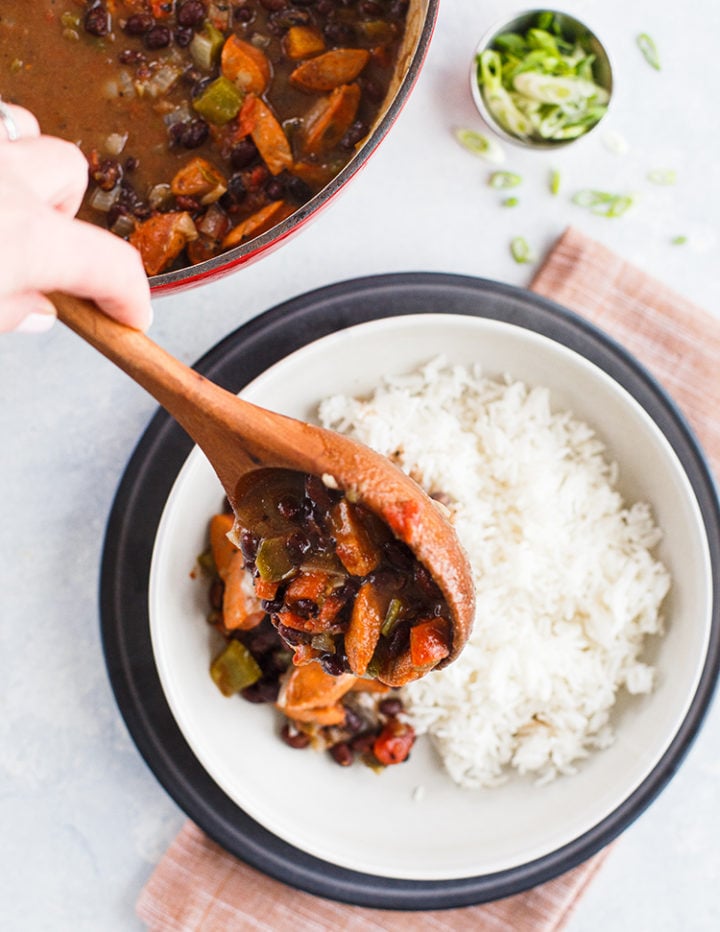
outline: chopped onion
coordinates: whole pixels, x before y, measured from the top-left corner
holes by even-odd
[[[177,66],[168,63],[162,66],[145,84],[146,93],[153,98],[157,98],[166,94],[178,80],[181,74],[181,70]]]
[[[102,212],[107,213],[116,201],[120,191],[120,185],[116,185],[111,191],[104,191],[98,186],[90,197],[89,204],[91,208]]]
[[[121,214],[115,223],[111,228],[112,233],[124,238],[130,235],[135,230],[135,221],[129,214]]]
[[[173,196],[171,186],[166,183],[159,183],[152,187],[148,195],[148,203],[153,210],[157,210],[170,205]]]
[[[116,133],[111,133],[107,138],[105,142],[105,149],[108,154],[115,156],[119,156],[122,152],[127,142],[128,136],[129,135],[126,131],[124,134]]]
[[[163,116],[163,121],[168,128],[169,128],[178,123],[182,123],[186,122],[192,118],[188,102],[184,100],[181,104]]]

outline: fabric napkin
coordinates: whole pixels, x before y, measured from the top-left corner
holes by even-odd
[[[495,902],[462,909],[416,913],[377,910],[348,906],[294,890],[254,870],[214,844],[192,822],[188,822],[165,854],[143,890],[137,905],[138,914],[152,932],[231,932],[248,929],[272,932],[324,932],[331,929],[352,932],[431,932],[547,932],[561,928],[607,854],[608,848],[568,873],[529,891]],[[684,411],[717,471],[720,461],[720,381],[716,376],[720,355],[720,322],[578,231],[570,228],[558,241],[534,279],[532,289],[590,319],[633,353],[660,381]]]

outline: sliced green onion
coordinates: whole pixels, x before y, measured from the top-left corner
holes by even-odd
[[[688,240],[687,236],[683,235],[674,236],[671,242],[674,245],[682,245],[686,244]]]
[[[495,171],[490,176],[488,180],[488,185],[495,190],[514,188],[521,184],[522,180],[521,176],[515,173],[507,171]]]
[[[510,249],[513,259],[519,264],[529,263],[534,261],[534,257],[527,241],[524,237],[514,237],[511,242]]]
[[[492,163],[501,163],[504,159],[504,152],[498,143],[481,133],[465,128],[460,128],[455,131],[456,138],[461,145],[470,152]]]
[[[642,33],[637,36],[636,42],[639,48],[649,65],[660,72],[661,67],[658,50],[654,41],[647,33]]]
[[[590,189],[578,191],[572,198],[573,203],[578,206],[590,209],[595,214],[609,218],[615,218],[623,215],[634,203],[634,199],[628,195],[622,195]]]
[[[556,170],[551,171],[549,187],[550,185],[550,190],[553,195],[557,195],[560,190],[560,172]]]
[[[508,197],[502,200],[502,206],[507,207],[516,207],[519,203],[519,199],[516,197]]]
[[[592,70],[597,57],[578,40],[563,37],[559,19],[549,12],[540,12],[535,18],[535,24],[523,34],[511,32],[501,34],[495,38],[491,47],[481,52],[476,59],[476,79],[488,111],[505,131],[521,139],[564,141],[579,137],[595,125],[605,114],[609,98],[609,91],[596,82]]]
[[[675,184],[677,180],[677,175],[674,169],[657,169],[649,171],[647,175],[648,180],[655,184],[665,186],[670,186]]]

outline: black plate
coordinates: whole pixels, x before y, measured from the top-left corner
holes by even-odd
[[[182,737],[164,697],[153,659],[149,628],[147,596],[152,549],[161,514],[174,481],[193,444],[171,418],[160,410],[153,418],[133,454],[117,492],[107,528],[101,575],[101,625],[107,667],[118,705],[136,745],[162,785],[187,815],[221,846],[264,873],[305,891],[358,905],[405,910],[423,910],[465,906],[513,894],[543,882],[579,864],[618,835],[647,807],[673,775],[698,731],[709,704],[720,664],[720,605],[714,592],[713,623],[707,658],[694,699],[676,736],[656,767],[629,798],[596,827],[568,845],[533,862],[495,874],[444,881],[414,881],[385,878],[352,871],[315,858],[279,839],[245,814],[208,776]],[[434,312],[478,316],[510,322],[546,335],[584,355],[624,386],[652,416],[680,458],[700,504],[710,545],[714,580],[720,565],[720,509],[713,481],[703,455],[683,416],[653,378],[622,348],[582,318],[530,292],[475,278],[433,273],[408,273],[356,279],[314,291],[278,306],[242,326],[205,355],[196,366],[201,373],[235,392],[275,362],[324,335],[363,322],[389,316]]]

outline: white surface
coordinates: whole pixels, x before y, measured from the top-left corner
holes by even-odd
[[[370,273],[421,269],[470,273],[522,285],[529,283],[533,268],[514,265],[507,248],[511,236],[521,234],[541,256],[569,222],[600,240],[713,313],[720,314],[720,278],[717,274],[720,186],[716,164],[720,138],[711,68],[720,32],[720,6],[713,0],[698,0],[679,8],[649,0],[567,0],[564,9],[583,16],[610,48],[618,85],[612,113],[594,136],[554,156],[507,149],[507,166],[525,177],[518,208],[501,208],[499,195],[485,185],[488,168],[458,147],[450,133],[457,124],[479,127],[467,85],[467,66],[476,40],[488,25],[520,5],[497,1],[444,0],[425,69],[391,135],[344,194],[297,238],[264,260],[219,283],[157,302],[153,338],[190,363],[239,324],[281,300],[328,282]],[[3,830],[0,912],[1,929],[124,932],[141,929],[133,907],[144,880],[184,819],[145,766],[125,732],[105,676],[97,629],[98,564],[105,522],[123,467],[155,407],[151,399],[71,334],[58,326],[46,337],[4,336],[0,341],[0,480],[3,492],[0,645],[0,819]],[[720,927],[720,711],[716,703],[683,767],[655,804],[625,833],[574,913],[569,930],[708,930]],[[610,221],[590,215],[568,202],[572,191],[586,187],[642,192],[642,201],[633,215]],[[645,30],[654,36],[663,59],[663,72],[650,70],[635,47],[635,35]],[[667,166],[679,171],[676,187],[658,188],[645,181],[646,171]],[[621,132],[631,147],[626,156],[615,155],[603,145],[604,130]],[[562,170],[563,192],[555,199],[547,193],[547,175],[554,166]],[[691,238],[686,247],[668,244],[679,233]]]
[[[520,866],[567,845],[591,830],[630,796],[657,763],[684,719],[704,664],[710,630],[711,590],[707,541],[696,499],[677,458],[657,426],[627,392],[581,356],[540,335],[507,323],[446,315],[384,319],[330,335],[280,361],[247,388],[246,398],[293,417],[314,418],[323,395],[372,392],[385,375],[412,371],[440,353],[459,365],[480,364],[485,376],[500,378],[507,372],[548,388],[556,411],[571,405],[576,416],[593,427],[620,468],[619,490],[629,505],[640,496],[650,504],[665,537],[657,554],[672,575],[673,587],[664,607],[669,627],[661,642],[648,637],[644,656],[656,669],[656,688],[651,695],[631,698],[622,692],[610,719],[617,738],[611,747],[580,764],[576,775],[541,788],[517,777],[491,792],[463,791],[454,785],[427,747],[418,747],[407,764],[384,773],[381,781],[363,766],[341,771],[325,754],[296,758],[276,737],[271,712],[224,699],[208,676],[207,666],[219,648],[207,627],[207,581],[189,574],[206,543],[208,519],[223,497],[216,477],[203,454],[196,448],[173,486],[156,540],[150,583],[150,613],[153,650],[166,697],[185,738],[208,773],[244,811],[282,839],[332,863],[381,876],[433,880],[482,875]],[[344,813],[341,833],[334,819],[318,819],[315,809],[297,806],[297,799],[310,797],[320,785],[326,813]],[[412,794],[417,785],[425,790],[420,809]],[[289,766],[293,793],[287,794]]]

